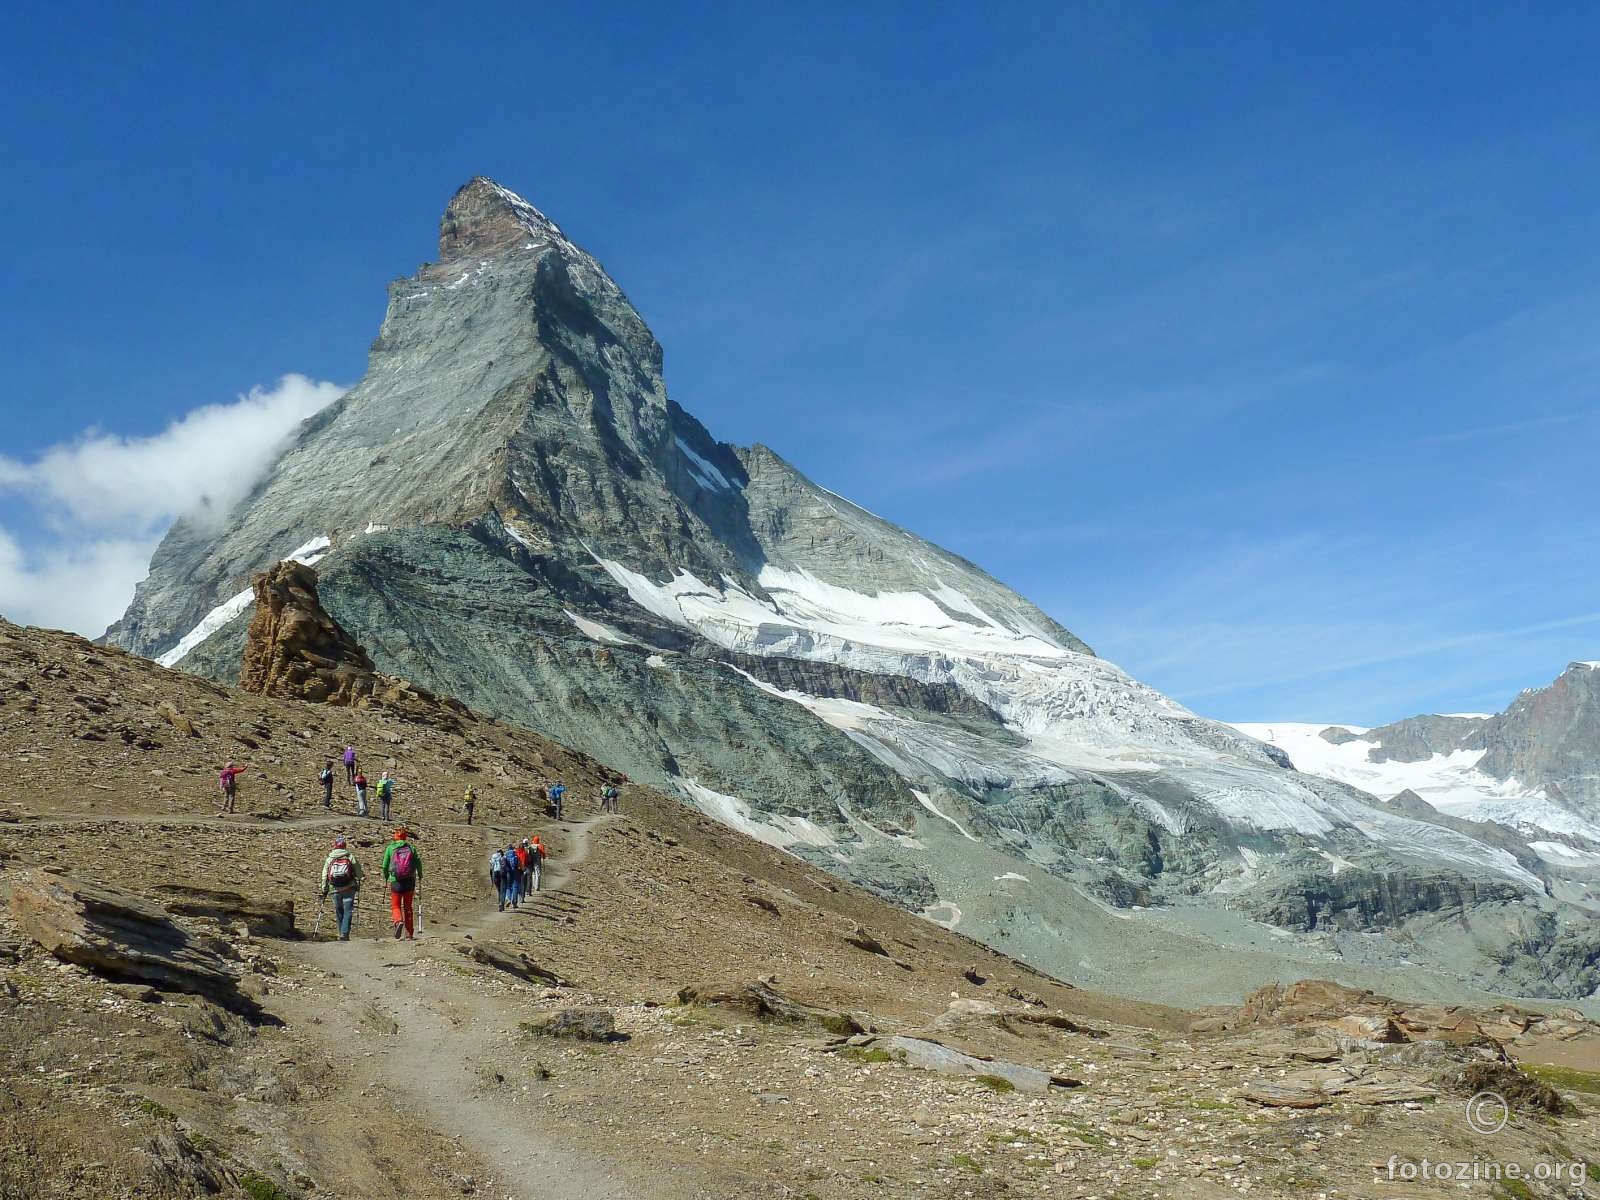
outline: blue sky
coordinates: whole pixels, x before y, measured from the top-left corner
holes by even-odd
[[[1039,602],[1108,657],[1200,711],[1227,719],[1382,721],[1420,710],[1492,710],[1577,658],[1600,658],[1600,536],[1591,481],[1600,448],[1600,100],[1590,54],[1600,23],[1592,6],[1542,5],[1536,19],[1439,5],[1010,5],[999,15],[918,5],[426,9],[349,5],[333,16],[175,6],[130,13],[65,4],[10,13],[0,45],[0,209],[9,238],[0,266],[0,612],[81,626],[114,614],[165,519],[257,470],[257,427],[200,415],[166,441],[126,444],[254,389],[262,422],[321,401],[311,381],[355,382],[384,309],[384,283],[432,256],[442,204],[471,174],[487,173],[531,198],[607,264],[664,343],[670,391],[724,440],[767,442],[824,484],[977,561]]]

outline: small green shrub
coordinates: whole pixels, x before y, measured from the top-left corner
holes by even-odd
[[[293,1200],[293,1198],[273,1181],[254,1172],[246,1172],[239,1180],[240,1189],[252,1200]]]
[[[1015,1086],[1011,1081],[999,1076],[987,1074],[980,1074],[970,1077],[976,1082],[985,1088],[998,1094],[1007,1094],[1015,1091]]]

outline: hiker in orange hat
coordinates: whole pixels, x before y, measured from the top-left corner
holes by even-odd
[[[394,936],[398,940],[403,934],[408,938],[415,937],[415,898],[422,875],[421,857],[409,839],[409,831],[403,826],[395,830],[394,839],[386,848],[382,862],[382,870],[389,887]]]

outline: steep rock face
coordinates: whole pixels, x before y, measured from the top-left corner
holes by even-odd
[[[379,680],[369,655],[323,609],[317,597],[317,575],[313,568],[297,562],[285,561],[256,576],[253,587],[255,601],[238,682],[247,692],[347,706],[376,690]]]
[[[1600,662],[1573,663],[1549,687],[1522,692],[1493,723],[1486,736],[1487,751],[1480,766],[1495,779],[1515,779],[1529,786],[1543,789],[1591,819],[1600,821]]]
[[[1283,751],[1195,714],[1129,677],[1032,604],[974,566],[814,484],[771,449],[726,447],[666,395],[660,346],[606,271],[527,201],[480,177],[453,196],[440,224],[440,260],[390,285],[388,310],[361,383],[306,424],[263,481],[215,531],[180,523],[161,544],[127,614],[107,635],[120,645],[220,679],[238,673],[256,572],[286,557],[319,564],[321,601],[377,668],[555,737],[641,779],[672,788],[707,813],[985,939],[1048,903],[1091,896],[1120,905],[1185,901],[1222,910],[1306,856],[1330,856],[1378,874],[1437,871],[1542,896],[1541,883],[1500,846],[1385,810],[1359,791],[1290,771]],[[1067,975],[1079,959],[1065,934],[1052,934],[1040,962]],[[1039,895],[1002,905],[995,882],[1026,877]],[[1469,974],[1481,960],[1473,949],[1440,966]]]
[[[1448,817],[1495,823],[1515,829],[1530,842],[1600,851],[1600,663],[1574,662],[1548,687],[1524,691],[1499,714],[1418,715],[1377,728],[1283,724],[1240,725],[1242,731],[1278,746],[1300,769],[1363,788],[1388,799],[1407,791]],[[1571,868],[1577,859],[1556,849],[1553,865]]]
[[[1435,715],[1426,715],[1409,718],[1386,726],[1373,729],[1362,735],[1362,740],[1375,743],[1367,753],[1368,760],[1375,763],[1388,762],[1423,762],[1437,755],[1447,755],[1460,750],[1481,751],[1486,747],[1486,733],[1490,723],[1479,718]]]

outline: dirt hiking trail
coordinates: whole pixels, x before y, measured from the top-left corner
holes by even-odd
[[[302,1029],[320,1028],[338,1051],[354,1059],[359,1084],[380,1090],[385,1099],[466,1148],[494,1172],[497,1182],[476,1181],[480,1193],[538,1200],[561,1196],[587,1200],[630,1200],[641,1195],[687,1197],[702,1194],[693,1187],[675,1187],[670,1177],[581,1151],[542,1128],[538,1106],[523,1085],[536,1081],[507,1078],[497,1064],[509,1044],[525,1036],[502,998],[463,986],[463,979],[452,971],[453,942],[536,913],[569,884],[588,856],[590,831],[610,817],[600,815],[568,828],[568,853],[544,874],[544,887],[521,909],[499,913],[487,904],[474,925],[460,922],[446,934],[442,923],[432,929],[426,924],[426,881],[419,894],[425,928],[415,941],[391,938],[386,896],[380,886],[367,886],[350,942],[310,941],[290,946],[290,954],[323,973],[327,987],[300,990],[294,997]],[[501,832],[485,826],[485,856],[493,834]]]

